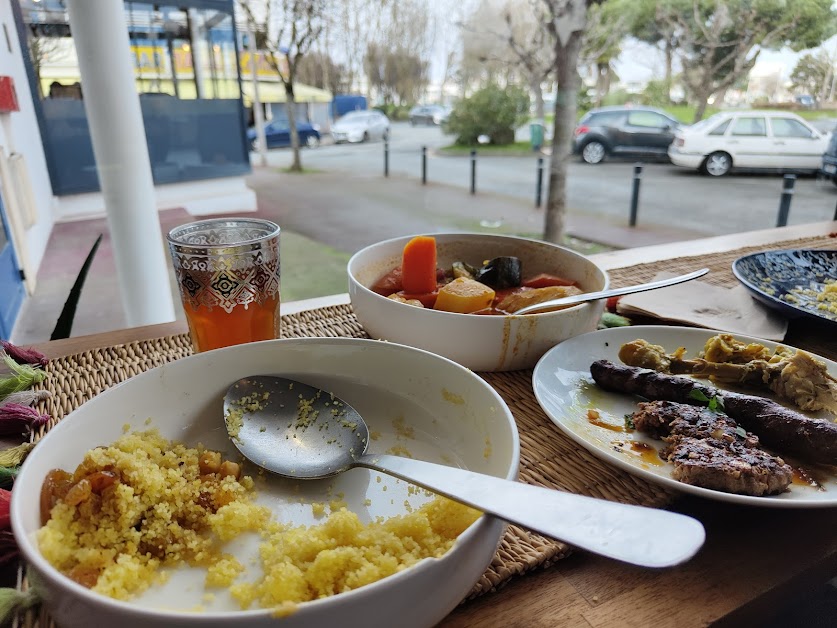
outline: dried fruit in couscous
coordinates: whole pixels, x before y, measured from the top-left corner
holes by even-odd
[[[154,430],[121,436],[113,445],[90,450],[73,475],[59,470],[44,486],[42,501],[46,522],[37,534],[42,555],[61,572],[100,593],[124,600],[165,579],[161,568],[187,564],[207,568],[206,587],[227,587],[243,609],[254,605],[272,609],[275,617],[292,613],[298,603],[345,592],[387,577],[429,557],[440,557],[450,549],[458,536],[480,516],[479,512],[440,496],[409,514],[364,524],[339,498],[328,504],[333,513],[321,524],[310,527],[279,525],[266,508],[256,505],[253,480],[230,467],[216,452],[169,442]],[[260,573],[253,574],[234,556],[222,552],[224,543],[249,530],[262,533]],[[312,505],[313,514],[324,514],[325,503]]]
[[[271,511],[253,503],[254,490],[251,478],[217,473],[202,473],[202,462],[207,463],[206,451],[203,447],[191,448],[163,439],[157,431],[150,431],[122,435],[113,445],[90,450],[71,477],[65,472],[53,471],[62,481],[45,484],[42,496],[43,518],[48,520],[38,533],[39,550],[53,566],[74,580],[110,597],[127,599],[145,589],[157,579],[160,568],[182,564],[209,567],[222,561],[221,542],[246,531],[257,531],[267,524]]]

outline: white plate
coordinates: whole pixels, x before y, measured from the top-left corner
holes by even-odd
[[[226,590],[214,590],[215,600],[203,599],[205,569],[170,569],[170,579],[128,602],[110,599],[84,588],[58,573],[40,554],[34,536],[40,525],[38,494],[45,475],[52,468],[74,469],[89,449],[118,439],[126,422],[134,429],[158,428],[163,436],[194,446],[198,441],[229,456],[236,456],[223,425],[223,396],[231,383],[246,375],[281,374],[336,393],[359,411],[374,434],[369,453],[382,452],[397,445],[416,457],[509,479],[516,479],[520,446],[513,415],[497,392],[473,372],[434,354],[392,343],[346,338],[302,338],[246,344],[199,354],[149,370],[95,397],[61,421],[28,456],[15,483],[10,513],[16,538],[37,582],[42,582],[43,597],[56,623],[66,628],[146,628],[153,625],[170,627],[269,628],[279,625],[269,609],[240,610]],[[437,559],[428,559],[385,579],[345,593],[301,604],[296,612],[278,622],[285,628],[359,628],[374,624],[422,627],[436,624],[461,601],[491,561],[506,523],[485,515],[461,535],[448,553]],[[407,483],[374,471],[358,468],[331,479],[296,482],[272,476],[256,476],[259,502],[270,507],[280,522],[304,526],[323,522],[313,514],[312,503],[342,498],[364,521],[405,514],[428,499],[423,492],[411,492]],[[258,548],[259,537],[244,535],[225,548],[245,565]],[[260,577],[255,565],[244,579]],[[200,605],[204,612],[188,612]]]
[[[604,391],[594,383],[589,369],[594,360],[605,359],[621,365],[618,352],[622,344],[640,338],[662,346],[670,353],[681,346],[687,349],[686,357],[696,357],[708,338],[721,332],[701,329],[665,326],[636,326],[601,330],[572,338],[558,345],[545,354],[537,364],[533,374],[533,387],[536,398],[548,416],[564,433],[598,457],[644,479],[678,490],[722,501],[778,508],[809,508],[837,506],[837,476],[819,477],[825,491],[794,481],[789,490],[777,496],[763,497],[739,495],[688,485],[671,478],[672,465],[659,459],[655,452],[647,452],[643,445],[650,445],[658,452],[664,444],[637,431],[624,432],[624,416],[636,410],[637,397]],[[614,429],[592,424],[587,415],[588,409],[596,409],[600,414],[599,422],[612,425]],[[772,350],[777,343],[735,334],[739,340],[761,343]],[[837,364],[822,357],[830,374],[837,376]]]

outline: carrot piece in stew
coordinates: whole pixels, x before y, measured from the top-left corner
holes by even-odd
[[[428,236],[416,236],[405,245],[402,255],[402,288],[405,293],[417,294],[435,292],[437,283],[436,254],[436,242],[434,237]]]

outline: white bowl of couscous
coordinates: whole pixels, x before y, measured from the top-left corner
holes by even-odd
[[[518,475],[519,443],[514,419],[500,396],[480,378],[454,362],[422,350],[373,340],[320,338],[268,341],[203,353],[153,369],[99,395],[65,418],[33,449],[16,480],[11,506],[13,531],[30,570],[30,579],[56,623],[64,628],[175,626],[282,626],[286,627],[433,626],[459,603],[486,569],[502,536],[505,524],[379,472],[358,468],[326,480],[292,481],[270,476],[241,461],[224,428],[222,397],[232,382],[250,375],[282,375],[335,393],[357,409],[370,426],[370,451],[395,453],[511,479]]]

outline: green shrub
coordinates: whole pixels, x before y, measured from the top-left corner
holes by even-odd
[[[647,84],[639,99],[642,104],[657,107],[664,107],[671,104],[671,100],[669,95],[668,86],[664,80],[650,80]]]
[[[479,136],[484,135],[489,136],[491,144],[502,145],[514,143],[514,130],[529,119],[529,97],[527,92],[515,86],[502,87],[495,85],[490,85],[479,90],[469,97],[458,102],[451,113],[445,130],[456,136],[455,143],[461,145],[477,145]]]
[[[392,121],[401,121],[409,119],[409,112],[411,108],[409,105],[400,105],[389,103],[391,104],[386,104],[375,106],[374,109],[382,112]]]
[[[616,90],[606,94],[602,100],[602,106],[608,106],[623,105],[633,100],[633,97],[625,90]]]

